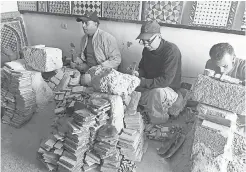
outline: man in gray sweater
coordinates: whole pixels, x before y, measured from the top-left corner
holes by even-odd
[[[178,93],[181,83],[181,53],[178,47],[174,44],[168,41],[164,40],[161,36],[160,29],[160,25],[155,21],[148,21],[142,25],[140,34],[137,38],[140,44],[144,46],[142,54],[142,58],[139,64],[139,70],[133,74],[140,77],[141,81],[140,86],[135,90],[143,93],[140,100],[140,105],[144,106],[148,112],[150,116],[152,123],[162,123],[167,121],[168,117],[168,108],[172,106],[178,99],[182,99],[181,93]]]

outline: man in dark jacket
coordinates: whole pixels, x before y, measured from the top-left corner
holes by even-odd
[[[167,112],[169,107],[182,95],[178,93],[181,83],[181,53],[178,47],[174,44],[165,40],[161,36],[160,29],[160,25],[155,21],[148,21],[142,25],[140,34],[137,38],[140,44],[145,46],[142,53],[142,58],[139,64],[139,70],[133,74],[140,77],[141,81],[140,86],[135,90],[142,92],[142,96],[140,100],[140,104],[144,106],[149,112],[152,123],[161,122],[165,122],[168,118]]]

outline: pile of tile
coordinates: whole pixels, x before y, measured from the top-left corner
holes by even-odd
[[[119,149],[116,149],[116,152],[112,155],[104,159],[103,158],[103,162],[100,169],[103,172],[118,172],[118,171],[120,168],[122,158],[122,154],[121,156],[120,153]]]
[[[94,145],[93,150],[103,161],[103,163],[100,170],[103,172],[109,172],[113,171],[117,172],[119,168],[121,159],[119,151],[116,147],[116,144],[117,146],[119,136],[118,136],[116,128],[114,126],[107,124],[108,125],[103,125],[103,126],[99,128],[98,133],[96,138],[96,142]]]
[[[57,133],[59,134],[52,135],[48,138],[41,141],[40,147],[37,152],[37,159],[41,161],[46,166],[49,171],[57,171],[58,165],[58,163],[57,162],[64,152],[64,148],[63,144],[64,138],[64,134],[62,133]]]
[[[74,107],[75,102],[80,101],[86,103],[90,96],[86,92],[86,87],[80,86],[75,86],[73,87],[69,87],[65,89],[61,90],[57,92],[55,92],[55,99],[56,105],[55,114],[60,114],[64,113],[66,108],[69,107]]]
[[[73,115],[73,119],[71,121],[67,121],[68,127],[69,129],[67,134],[65,138],[64,139],[64,147],[66,151],[64,153],[61,157],[58,162],[58,170],[62,171],[78,171],[84,165],[83,161],[85,152],[89,149],[89,144],[90,132],[89,128],[95,124],[95,116],[92,114],[86,109],[80,109],[75,111]]]
[[[124,122],[126,127],[124,128],[136,130],[140,132],[141,134],[144,129],[144,125],[142,117],[143,116],[139,113],[141,112],[136,112],[135,115],[126,115],[124,118]]]
[[[145,131],[146,135],[149,139],[154,140],[162,141],[166,139],[167,138],[170,131],[171,130],[170,127],[166,127],[161,125],[157,125],[149,124],[147,126],[146,124]]]
[[[111,108],[110,102],[107,100],[103,98],[91,98],[88,103],[88,108],[91,112],[97,116],[96,121],[99,126],[105,125],[107,123],[108,115],[106,112],[110,110]]]
[[[226,170],[228,162],[232,160],[232,145],[234,133],[233,131],[236,129],[236,125],[237,117],[236,113],[245,113],[245,101],[243,97],[245,96],[245,89],[241,85],[223,82],[212,77],[201,75],[199,75],[197,80],[193,87],[192,99],[200,102],[197,108],[199,112],[198,118],[193,128],[194,136],[194,142],[193,140],[191,159],[193,160],[191,170],[192,172],[203,171],[205,172],[213,170],[224,171]]]
[[[49,87],[54,91],[58,91],[68,88],[66,87],[71,87],[78,86],[79,84],[81,75],[79,71],[78,70],[65,67],[56,70],[56,75],[50,78],[47,83],[48,83]]]
[[[83,166],[84,171],[88,171],[89,169],[93,169],[98,167],[100,165],[101,161],[102,160],[98,157],[99,156],[93,153],[94,152],[87,151],[85,156],[84,161],[86,162]]]
[[[55,76],[51,77],[47,83],[49,87],[53,90],[55,90],[60,83],[64,76],[64,68],[60,68],[62,69],[58,69],[54,72],[56,72]]]
[[[144,140],[144,132],[143,134],[144,127],[143,120],[141,115],[138,111],[135,115],[129,115],[125,116],[124,120],[126,128],[124,128],[122,133],[121,133],[119,138],[118,147],[120,147],[121,154],[127,159],[140,162],[142,158],[143,154]]]
[[[134,162],[124,158],[123,156],[120,167],[119,172],[136,172],[135,168],[136,170],[136,164]]]
[[[17,128],[19,128],[20,127],[31,119],[36,109],[36,96],[32,88],[32,71],[22,70],[17,70],[11,69],[5,66],[2,71],[2,83],[1,88],[2,106],[5,110],[4,111],[4,115],[2,119],[3,123],[7,123]]]

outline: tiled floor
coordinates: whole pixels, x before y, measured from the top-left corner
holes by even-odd
[[[1,125],[1,152],[2,150],[1,159],[1,172],[47,172],[46,168],[36,159],[36,152],[38,149],[41,138],[47,137],[51,130],[50,126],[55,115],[52,112],[55,104],[50,104],[47,108],[34,115],[30,122],[21,128],[20,129],[16,129],[4,124]],[[186,159],[183,157],[187,154],[187,149],[183,148],[178,152],[176,156],[182,156],[175,161],[169,162],[164,161],[161,157],[157,155],[156,150],[160,145],[160,142],[149,141],[149,145],[148,149],[143,158],[141,163],[137,163],[137,172],[170,172],[172,171],[169,166],[170,164],[174,164],[174,168],[178,164],[174,162],[180,162],[181,159]],[[177,170],[173,171],[174,172],[178,172]]]

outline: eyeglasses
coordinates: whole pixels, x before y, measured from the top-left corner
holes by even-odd
[[[142,45],[146,45],[150,46],[157,36],[157,35],[151,40],[146,40],[148,41],[143,40],[139,40],[139,44]]]

